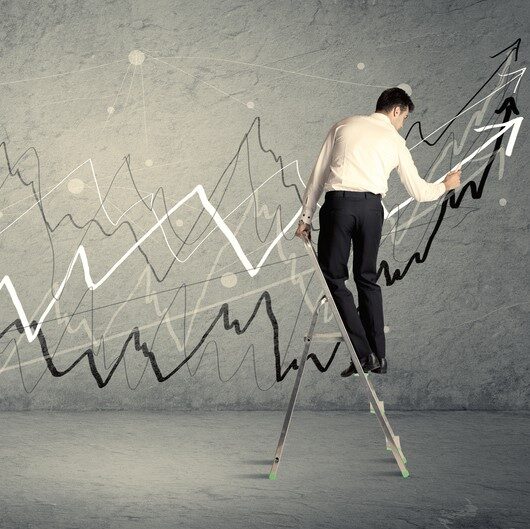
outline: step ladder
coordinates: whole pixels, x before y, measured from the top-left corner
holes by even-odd
[[[364,373],[354,348],[320,267],[317,256],[311,242],[306,235],[301,235],[314,268],[320,278],[325,293],[318,302],[312,316],[308,332],[304,339],[305,344],[303,353],[298,367],[297,374],[273,462],[269,474],[269,479],[274,480],[276,479],[288,429],[290,424],[304,369],[310,346],[312,342],[344,342],[348,348],[357,371],[354,376],[359,378],[366,390],[370,401],[370,412],[376,415],[386,439],[386,449],[391,451],[403,477],[409,477],[409,472],[405,465],[406,459],[402,451],[399,436],[395,435],[386,416],[383,401],[379,399],[369,378],[374,373]],[[325,303],[329,303],[340,332],[330,333],[313,333],[321,309]]]

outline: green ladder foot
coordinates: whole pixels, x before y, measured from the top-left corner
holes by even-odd
[[[277,473],[270,473],[269,475],[269,479],[272,480],[276,480],[277,475],[275,474]]]
[[[404,479],[405,478],[409,477],[410,474],[408,470],[406,470],[406,469],[402,471],[402,475]]]

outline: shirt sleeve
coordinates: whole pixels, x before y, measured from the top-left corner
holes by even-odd
[[[421,202],[435,201],[443,195],[446,191],[444,182],[433,183],[428,182],[419,176],[417,169],[409,150],[404,140],[399,142],[398,161],[397,171],[403,184],[407,191],[416,201]]]
[[[334,142],[334,137],[335,127],[332,127],[328,133],[309,179],[302,200],[302,215],[301,220],[308,224],[311,224],[318,200],[322,192],[325,183],[329,175],[329,168]]]

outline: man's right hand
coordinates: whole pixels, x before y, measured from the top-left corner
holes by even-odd
[[[443,182],[445,185],[447,191],[452,190],[450,189],[455,189],[460,186],[460,182],[461,172],[460,165],[458,168],[448,173],[447,174]]]

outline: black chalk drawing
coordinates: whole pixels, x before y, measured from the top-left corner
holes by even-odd
[[[293,359],[284,369],[279,340],[279,327],[270,293],[266,290],[259,296],[249,317],[243,326],[237,318],[230,319],[230,303],[223,303],[215,316],[192,349],[177,365],[166,373],[162,372],[154,352],[154,341],[165,316],[182,290],[186,300],[186,289],[191,285],[184,284],[147,295],[118,301],[98,307],[93,305],[93,290],[87,289],[82,295],[78,304],[78,308],[89,291],[92,297],[92,306],[90,310],[76,311],[69,315],[45,319],[42,323],[69,318],[68,323],[76,316],[132,301],[164,292],[176,292],[160,321],[151,346],[142,341],[139,327],[134,326],[124,340],[119,356],[115,358],[105,376],[101,374],[96,365],[95,357],[99,352],[89,347],[65,369],[59,369],[54,362],[54,353],[50,353],[44,332],[41,327],[36,334],[47,369],[29,390],[24,386],[27,392],[32,392],[47,371],[54,377],[64,377],[86,358],[91,373],[98,386],[102,388],[108,384],[130,348],[134,348],[133,352],[141,352],[159,383],[168,380],[189,362],[199,351],[211,333],[219,326],[226,331],[241,335],[252,329],[251,324],[260,311],[264,311],[270,324],[273,347],[275,382],[281,382],[291,370],[298,369],[297,359]],[[383,275],[388,286],[405,277],[413,263],[424,263],[447,213],[447,208],[458,209],[462,204],[468,190],[473,201],[481,198],[493,164],[506,136],[509,136],[512,116],[520,114],[514,96],[506,94],[509,86],[505,86],[503,100],[495,114],[503,114],[502,123],[506,125],[502,132],[496,135],[493,148],[479,182],[469,181],[457,193],[450,191],[442,200],[432,230],[430,220],[425,230],[430,232],[422,252],[416,251],[407,261],[402,270],[398,269],[391,271],[389,262],[383,260],[378,270],[378,276]],[[53,258],[51,285],[54,279],[56,265],[52,234],[63,224],[67,223],[79,230],[86,230],[79,243],[83,241],[89,227],[94,226],[107,238],[126,228],[137,244],[140,239],[131,223],[126,220],[116,224],[113,231],[107,231],[95,217],[107,197],[120,170],[125,168],[135,191],[146,208],[151,211],[155,198],[160,195],[167,217],[169,212],[163,188],[159,188],[153,196],[150,204],[145,200],[134,179],[130,165],[130,156],[126,156],[123,163],[113,178],[99,208],[88,222],[81,223],[76,220],[75,213],[68,213],[53,225],[46,216],[42,203],[39,156],[35,148],[30,148],[23,154],[32,153],[37,163],[37,182],[24,180],[16,164],[10,162],[6,141],[0,144],[5,157],[8,174],[0,182],[0,190],[10,177],[17,177],[24,186],[30,187],[47,232]],[[271,156],[274,162],[280,164],[281,182],[285,192],[290,191],[295,192],[301,204],[301,192],[297,185],[286,183],[282,158],[263,146],[260,118],[256,117],[243,138],[234,156],[220,177],[208,199],[217,210],[221,205],[235,172],[234,168],[244,147],[249,155],[249,136],[256,125],[259,147],[262,152]],[[201,232],[192,240],[191,234],[205,211],[203,207],[184,240],[180,237],[171,222],[167,222],[175,238],[183,243],[166,269],[161,273],[154,268],[146,251],[138,245],[136,249],[141,253],[155,280],[160,284],[164,281],[185,245],[194,245],[210,227],[214,219],[208,219]],[[517,62],[520,38],[490,58],[494,58],[507,51],[507,56],[500,65],[432,142],[425,137],[419,121],[411,125],[407,137],[416,126],[422,140],[432,148],[450,131],[451,124],[468,106],[500,69],[513,56]],[[39,323],[33,319],[26,328],[21,319],[17,318],[0,331],[0,339],[8,338],[4,351],[10,346],[15,346],[22,376],[21,362],[16,341],[9,333],[25,334],[28,327],[34,332]],[[336,343],[328,360],[322,363],[313,352],[308,356],[313,362],[318,371],[325,372],[332,363],[340,343]],[[218,198],[213,198],[231,167],[232,171]],[[251,344],[243,357],[237,369],[226,381],[231,379],[239,369],[246,357],[254,349]],[[255,211],[258,207],[249,165],[249,180],[252,187]],[[261,267],[281,264],[304,256],[267,263]],[[259,241],[264,242],[268,235],[260,236],[255,215],[255,228]],[[216,277],[192,283],[196,285],[220,278]],[[107,372],[105,347],[103,343],[103,358]],[[256,383],[261,390],[269,390],[260,386],[255,369]],[[234,274],[247,274],[249,269],[244,269]],[[475,137],[467,153],[478,140]],[[184,329],[187,310],[184,306]],[[5,286],[3,281],[0,290]]]

